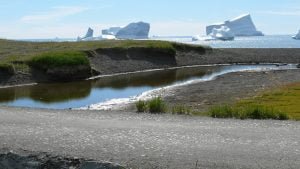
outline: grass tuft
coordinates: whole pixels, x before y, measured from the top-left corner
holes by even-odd
[[[139,113],[143,113],[147,111],[147,102],[140,100],[137,102],[136,103],[137,112]]]
[[[165,113],[166,111],[166,105],[162,99],[161,97],[157,97],[152,99],[148,102],[149,112],[155,114],[161,113]]]
[[[37,55],[30,59],[28,63],[29,63],[29,65],[39,69],[45,70],[53,68],[62,67],[67,67],[85,65],[89,65],[89,61],[84,52],[68,51],[70,52],[50,52]]]
[[[191,109],[183,105],[176,105],[172,107],[172,114],[189,115],[191,114]]]
[[[156,97],[148,101],[144,101],[140,100],[137,102],[136,103],[136,108],[138,113],[148,112],[153,114],[166,113],[167,109],[165,102],[163,101],[161,97]]]

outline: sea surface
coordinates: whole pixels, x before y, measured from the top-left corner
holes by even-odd
[[[192,36],[159,36],[151,37],[150,40],[163,40],[172,41],[191,44],[197,44],[210,46],[214,48],[300,48],[300,40],[296,40],[291,37],[294,35],[267,35],[267,36],[245,37],[236,37],[235,40],[231,41],[226,41],[216,40],[208,41],[204,40],[206,38],[204,37],[203,36],[203,40],[198,41],[192,41]],[[22,41],[41,42],[55,42],[76,41],[76,39],[70,39],[72,38],[66,39],[55,38],[53,39],[22,39]]]
[[[164,37],[160,38],[158,37],[152,39],[155,39],[166,40],[179,42],[191,44],[197,44],[210,46],[214,48],[300,48],[300,40],[296,40],[292,38],[292,35],[267,35],[267,36],[245,37],[236,37],[235,40],[231,41],[225,41],[217,40],[205,41],[203,36],[203,40],[197,41],[192,41],[192,37],[174,37],[170,38]]]

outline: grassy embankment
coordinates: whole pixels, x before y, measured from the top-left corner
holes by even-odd
[[[118,50],[125,50],[131,48],[135,48],[150,49],[153,51],[163,52],[174,55],[176,54],[176,50],[183,50],[188,49],[199,50],[203,51],[206,47],[181,44],[162,41],[143,41],[127,40],[121,41],[111,40],[103,41],[81,42],[28,42],[5,40],[0,40],[0,65],[9,65],[18,71],[27,72],[29,71],[31,66],[37,66],[37,68],[43,68],[50,67],[73,66],[83,65],[90,64],[87,61],[87,55],[85,51],[108,48],[112,48]]]

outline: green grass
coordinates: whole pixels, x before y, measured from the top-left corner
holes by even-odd
[[[139,113],[143,113],[147,111],[147,102],[146,101],[138,100],[140,101],[136,102],[136,106],[138,114]]]
[[[270,90],[258,95],[258,96],[251,98],[242,100],[237,103],[238,106],[254,105],[258,105],[267,107],[271,107],[279,111],[285,112],[291,119],[296,120],[300,120],[300,83],[298,82],[299,83],[295,83],[283,86],[282,87]]]
[[[183,105],[179,105],[171,106],[166,103],[165,102],[161,97],[155,97],[148,101],[146,101],[140,100],[135,103],[136,108],[138,113],[141,113],[148,112],[153,114],[168,113],[184,115],[190,115],[192,114],[192,110],[188,107]]]
[[[83,65],[89,65],[89,61],[87,58],[85,53],[83,52],[70,51],[68,52],[49,52],[37,55],[33,57],[28,61],[29,65],[39,69],[45,70],[57,67],[61,67],[70,66],[68,67]]]
[[[192,111],[189,107],[182,105],[176,105],[172,107],[172,114],[173,114],[188,115],[192,113]]]
[[[163,101],[161,97],[157,97],[152,99],[148,102],[149,112],[155,114],[161,113],[165,113],[167,110],[165,102]]]
[[[148,101],[144,101],[140,100],[137,102],[136,103],[136,108],[138,113],[148,112],[154,114],[166,113],[167,112],[167,108],[166,104],[162,99],[161,97],[155,97]]]
[[[265,119],[284,120],[288,120],[289,118],[287,114],[283,112],[277,110],[271,107],[269,107],[258,105],[252,105],[238,106],[234,105],[234,106],[227,105],[223,105],[221,106],[216,106],[211,108],[209,112],[210,116],[214,118],[227,118],[246,119],[257,119],[261,120]]]

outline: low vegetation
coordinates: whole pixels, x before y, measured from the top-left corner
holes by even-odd
[[[88,66],[89,65],[89,61],[86,56],[85,53],[81,52],[69,51],[71,52],[49,52],[37,55],[31,58],[28,62],[30,66],[40,69],[45,70],[53,68],[62,67],[70,67],[84,65]]]
[[[285,112],[291,119],[296,120],[300,120],[300,83],[298,82],[299,83],[295,83],[283,86],[279,88],[269,90],[255,97],[243,100],[237,103],[238,106],[255,105],[259,105],[267,107],[271,107],[279,111]]]
[[[273,108],[272,108],[259,105],[236,106],[224,105],[220,106],[216,106],[211,108],[209,112],[210,116],[214,118],[227,118],[246,119],[258,119],[262,120],[265,119],[284,120],[288,120],[289,118],[287,114],[283,112],[277,110]]]
[[[191,109],[183,105],[176,105],[172,107],[166,104],[162,98],[160,97],[155,97],[148,101],[138,100],[140,101],[136,102],[136,108],[138,113],[142,113],[147,112],[154,114],[157,114],[169,112],[173,114],[188,115],[192,114],[192,113]]]
[[[136,106],[138,114],[139,113],[143,113],[147,111],[147,108],[148,106],[146,101],[138,100],[140,101],[136,102]]]
[[[136,104],[137,112],[139,113],[148,112],[152,114],[155,114],[166,113],[167,109],[165,102],[163,101],[161,97],[155,97],[148,101],[139,100]]]
[[[161,97],[156,97],[152,99],[148,102],[148,104],[149,112],[154,114],[161,113],[165,113],[167,109],[166,106],[165,102],[163,101]]]
[[[187,115],[191,114],[192,112],[192,111],[189,107],[182,105],[174,105],[176,106],[172,107],[172,114]]]

